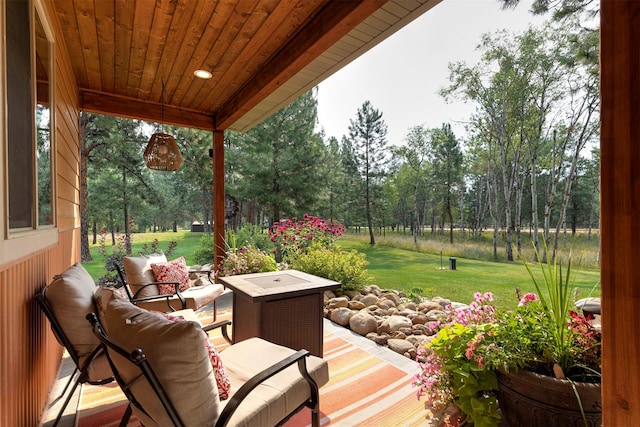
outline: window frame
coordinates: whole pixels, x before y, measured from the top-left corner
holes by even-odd
[[[2,122],[0,138],[0,162],[3,166],[0,178],[1,195],[0,200],[0,211],[4,214],[0,221],[0,228],[4,235],[0,240],[0,264],[26,256],[35,251],[58,243],[57,206],[57,169],[56,160],[57,154],[56,131],[56,93],[55,58],[56,42],[50,19],[42,0],[29,0],[29,28],[31,95],[31,142],[32,146],[31,163],[32,184],[31,189],[31,225],[19,228],[10,228],[9,217],[9,182],[11,178],[8,168],[9,158],[8,130],[7,129],[8,119],[7,64],[6,39],[6,0],[0,0],[0,26],[3,36],[0,40],[0,60],[3,68],[0,72],[0,118]],[[36,27],[38,20],[42,30],[48,41],[48,62],[47,67],[48,77],[49,137],[49,164],[51,216],[51,223],[40,225],[39,215],[38,174],[38,140],[36,114],[38,102],[37,97],[36,60]]]

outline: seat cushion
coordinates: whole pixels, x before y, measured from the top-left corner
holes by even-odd
[[[81,264],[77,263],[66,270],[61,274],[54,276],[53,280],[46,288],[44,292],[45,298],[55,317],[78,356],[80,366],[84,363],[86,359],[100,344],[98,338],[93,334],[91,326],[86,319],[87,314],[95,311],[93,297],[97,287],[93,279]],[[96,381],[112,377],[110,369],[98,369],[92,376],[91,380]],[[96,376],[105,375],[102,379]]]
[[[141,309],[127,301],[113,298],[109,301],[103,311],[99,312],[100,320],[109,338],[115,343],[129,352],[139,348],[143,350],[149,363],[161,382],[167,395],[174,404],[180,417],[187,426],[201,426],[210,425],[219,415],[219,401],[217,387],[208,353],[205,346],[200,325],[196,322],[188,321],[173,322],[160,314]],[[145,426],[160,426],[171,425],[171,421],[147,381],[140,378],[131,385],[132,391],[148,415],[136,408],[132,410]],[[122,379],[128,383],[140,375],[140,370],[128,360],[111,350],[110,355]]]
[[[223,293],[224,289],[223,285],[219,284],[207,284],[209,285],[197,286],[192,287],[181,293],[185,300],[187,309],[197,310],[205,306],[213,301]],[[161,311],[165,312],[170,310],[166,299],[165,298],[152,301],[137,302],[137,305],[148,310]],[[180,301],[177,296],[173,295],[169,297],[169,302],[175,310],[181,310],[182,306]]]
[[[134,294],[141,289],[141,284],[147,284],[157,281],[153,273],[151,266],[152,263],[160,263],[167,262],[166,256],[161,252],[155,254],[136,256],[130,256],[124,257],[123,264],[128,283],[131,289]],[[157,286],[145,286],[137,297],[145,297],[158,295],[159,293]]]
[[[309,386],[300,374],[296,363],[266,381],[253,390],[241,404],[236,412],[231,418],[229,425],[250,427],[255,426],[275,426],[309,398]],[[232,385],[231,396],[250,378],[275,363],[295,353],[292,349],[278,345],[259,338],[251,338],[235,344],[221,351],[220,355]],[[308,370],[319,387],[327,383],[329,379],[328,363],[319,357],[309,356],[306,360]],[[222,405],[226,404],[225,400]]]

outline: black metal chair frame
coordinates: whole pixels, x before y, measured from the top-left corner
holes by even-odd
[[[129,299],[132,303],[137,305],[138,302],[153,301],[165,299],[168,307],[169,311],[177,311],[171,304],[171,300],[174,294],[158,295],[143,297],[139,297],[139,295],[147,286],[168,285],[174,285],[174,293],[179,300],[183,310],[187,308],[186,300],[179,289],[180,283],[176,282],[153,282],[137,285],[141,287],[133,294],[131,290],[125,274],[120,266],[116,264],[116,270],[121,283],[125,290]],[[212,284],[214,284],[210,270],[204,270],[202,271],[194,271],[195,273],[202,274],[206,273],[208,281]],[[217,303],[215,299],[213,302],[213,320],[215,321],[217,317]]]
[[[320,422],[319,415],[319,393],[318,386],[309,373],[306,366],[306,359],[311,353],[306,350],[300,350],[290,356],[274,364],[251,378],[236,391],[224,408],[215,424],[216,427],[226,426],[235,412],[250,392],[263,382],[288,367],[297,363],[300,373],[310,386],[310,398],[277,424],[282,425],[292,416],[305,407],[311,408],[312,427],[319,427]],[[166,412],[176,427],[181,427],[185,426],[155,373],[148,362],[142,348],[129,352],[118,346],[108,338],[95,313],[90,313],[86,316],[94,328],[94,333],[100,340],[104,348],[113,371],[117,382],[131,404],[144,413],[149,415],[139,403],[131,391],[130,385],[123,381],[113,363],[108,350],[114,351],[139,368],[142,374],[147,380],[160,401]],[[226,340],[231,344],[226,327],[232,323],[227,320],[208,325],[203,328],[206,332],[218,328],[222,328],[222,333]]]
[[[120,266],[116,265],[117,273],[130,301],[134,304],[137,304],[138,302],[153,301],[165,299],[168,307],[170,311],[176,311],[176,309],[172,306],[170,301],[174,294],[158,295],[143,297],[139,297],[139,295],[147,286],[168,285],[173,285],[175,289],[175,294],[179,300],[183,310],[186,309],[186,302],[179,289],[180,282],[152,282],[144,284],[139,284],[140,288],[133,294],[123,272]]]
[[[54,401],[58,400],[64,396],[73,381],[73,386],[67,396],[53,423],[53,427],[57,426],[77,387],[82,384],[87,383],[93,385],[103,385],[114,381],[115,377],[108,378],[100,381],[90,381],[88,377],[88,369],[93,360],[104,351],[102,346],[98,345],[81,365],[79,356],[75,349],[60,325],[46,299],[46,286],[41,292],[34,297],[36,301],[50,322],[52,330],[59,342],[64,346],[75,365],[74,370],[69,379],[62,392]],[[131,415],[131,408],[128,406],[121,421],[121,426],[126,425]]]

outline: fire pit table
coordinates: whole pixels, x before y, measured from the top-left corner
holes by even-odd
[[[260,337],[269,341],[298,350],[303,349],[309,350],[314,356],[323,357],[323,291],[340,288],[340,283],[295,270],[286,270],[273,272],[238,275],[218,278],[220,282],[233,291],[233,319],[232,328],[234,341],[238,342],[251,337]]]

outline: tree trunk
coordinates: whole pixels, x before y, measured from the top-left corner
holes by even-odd
[[[530,181],[531,203],[531,208],[532,212],[531,216],[532,230],[532,242],[535,249],[534,258],[534,262],[538,262],[537,254],[539,249],[539,231],[538,212],[537,189],[537,183],[536,166],[537,156],[533,155],[530,161],[531,161],[530,168],[531,166]]]
[[[86,135],[86,114],[81,114],[80,119],[79,140],[80,148],[80,192],[79,203],[81,227],[80,244],[81,242],[81,262],[87,262],[93,261],[90,251],[88,232],[88,189],[87,187],[88,159]]]
[[[123,190],[124,220],[125,242],[125,251],[127,255],[131,255],[131,242],[129,224],[128,207],[127,194],[126,183],[127,185],[126,174],[126,170],[123,166]]]

